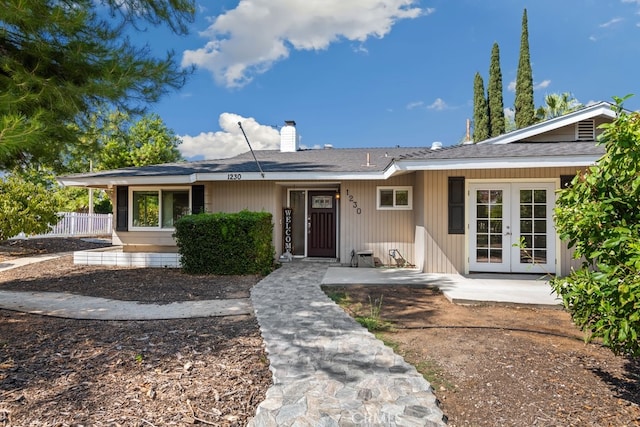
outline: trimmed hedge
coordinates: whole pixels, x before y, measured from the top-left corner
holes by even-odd
[[[259,274],[265,275],[273,271],[275,251],[272,242],[273,229],[272,214],[264,212],[251,212],[244,210],[238,213],[206,213],[184,216],[175,223],[175,236],[181,260],[182,268],[188,274],[205,274],[228,275]]]

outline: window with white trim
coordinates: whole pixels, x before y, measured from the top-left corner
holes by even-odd
[[[130,201],[131,201],[130,212],[131,229],[147,230],[164,229],[173,229],[175,222],[182,216],[190,214],[190,191],[186,188],[156,189],[143,188],[135,188],[131,190]]]
[[[386,187],[377,187],[377,210],[412,210],[412,186],[388,186]]]

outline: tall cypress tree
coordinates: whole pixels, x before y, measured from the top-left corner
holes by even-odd
[[[489,126],[489,113],[487,101],[485,96],[484,83],[480,73],[477,72],[474,79],[474,109],[473,118],[474,122],[473,139],[474,142],[482,141],[488,138],[490,133]]]
[[[499,47],[496,41],[493,46],[492,50],[489,74],[488,95],[489,121],[490,137],[498,136],[505,133],[505,128],[504,107],[503,98],[502,75],[500,65],[500,60]]]
[[[518,69],[517,74],[515,96],[515,120],[516,128],[522,128],[536,123],[534,100],[533,89],[533,80],[530,59],[528,36],[528,26],[527,11],[525,7],[523,15]]]

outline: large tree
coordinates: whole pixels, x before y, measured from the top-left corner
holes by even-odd
[[[101,105],[107,104],[124,111],[135,113],[142,112],[148,103],[156,101],[169,90],[181,88],[190,70],[183,70],[171,51],[163,58],[154,58],[148,46],[135,46],[127,36],[129,29],[137,30],[147,25],[166,25],[176,33],[183,34],[194,15],[194,0],[50,0],[30,1],[8,0],[0,10],[0,168],[35,162],[54,163],[63,147],[78,143],[84,126],[83,121]]]
[[[588,333],[587,339],[601,338],[604,344],[617,353],[640,356],[640,228],[640,113],[636,112],[628,114],[622,109],[622,99],[616,98],[618,116],[612,124],[601,125],[605,129],[600,140],[606,149],[606,153],[597,164],[573,179],[572,186],[560,192],[555,212],[557,229],[561,238],[575,248],[575,257],[584,259],[582,268],[573,272],[567,277],[557,278],[552,281],[555,291],[561,296],[575,323]]]
[[[517,129],[529,126],[536,122],[533,88],[533,79],[530,58],[528,35],[528,27],[527,10],[524,9],[522,20],[522,26],[520,47],[519,60],[517,72],[515,95],[515,121]]]
[[[480,73],[477,72],[474,79],[474,113],[473,118],[474,118],[473,141],[476,142],[482,141],[488,138],[490,133],[489,126],[489,113],[487,101],[485,94],[484,83]]]
[[[494,137],[505,133],[505,123],[504,112],[503,91],[502,76],[500,64],[500,55],[498,43],[494,43],[492,49],[489,73],[488,94],[488,100],[490,136]]]
[[[122,121],[116,131],[104,138],[100,138],[98,144],[97,160],[94,169],[101,170],[113,169],[132,166],[137,167],[165,163],[178,162],[184,160],[177,147],[181,142],[172,129],[168,128],[159,116],[155,114],[147,114],[139,120],[130,125],[125,124],[129,117],[120,113],[112,113],[116,120]]]

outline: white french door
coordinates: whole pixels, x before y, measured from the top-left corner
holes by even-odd
[[[469,271],[486,272],[549,273],[556,273],[556,239],[553,221],[553,210],[555,203],[555,183],[474,183],[470,184]]]

